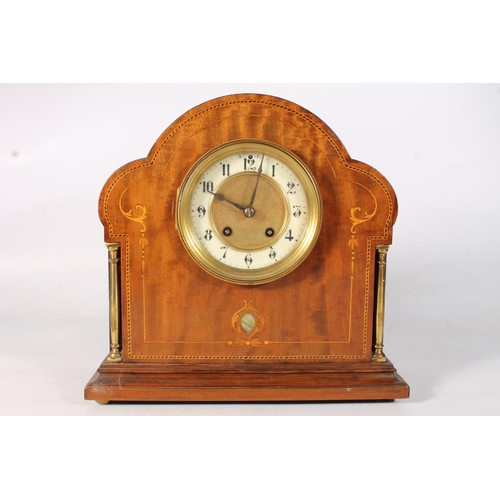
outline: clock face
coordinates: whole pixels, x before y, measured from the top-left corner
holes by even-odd
[[[292,153],[275,144],[256,140],[245,140],[227,143],[211,151],[195,164],[184,180],[179,190],[177,209],[177,226],[184,246],[197,263],[209,273],[223,280],[239,284],[260,284],[277,279],[292,271],[305,259],[315,244],[321,227],[322,213],[321,197],[315,181],[305,165]]]

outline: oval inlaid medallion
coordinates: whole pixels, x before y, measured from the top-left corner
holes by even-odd
[[[248,334],[254,329],[256,322],[255,316],[249,313],[246,313],[241,319],[241,325],[247,333]]]

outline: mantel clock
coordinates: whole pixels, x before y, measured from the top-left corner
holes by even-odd
[[[329,127],[315,115],[290,101],[268,95],[242,94],[215,98],[186,112],[164,131],[145,159],[134,161],[115,171],[102,190],[99,207],[109,257],[110,351],[85,389],[85,398],[103,403],[111,401],[275,401],[389,400],[409,397],[409,389],[383,351],[386,258],[397,213],[396,195],[387,180],[372,167],[350,158],[342,143]]]

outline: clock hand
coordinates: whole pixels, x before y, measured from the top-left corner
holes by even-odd
[[[221,201],[225,201],[230,204],[241,210],[246,210],[244,209],[246,208],[239,204],[226,199],[224,195],[220,193],[216,193],[211,191],[207,191],[211,194],[218,200]]]
[[[262,159],[258,170],[257,180],[252,195],[248,208],[252,208],[255,197],[257,190],[257,188],[262,171],[262,166],[264,158],[264,155],[262,155]]]

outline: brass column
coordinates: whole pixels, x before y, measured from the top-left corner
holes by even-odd
[[[372,362],[377,363],[385,363],[387,359],[383,352],[384,321],[385,311],[385,291],[386,273],[387,253],[389,249],[389,245],[377,245],[378,267],[377,290],[377,295],[375,313],[375,337],[374,352],[372,358]]]
[[[106,243],[108,250],[109,291],[109,322],[110,344],[110,352],[107,358],[107,362],[112,363],[119,363],[123,361],[121,349],[120,320],[120,302],[119,279],[119,255],[120,243]]]

